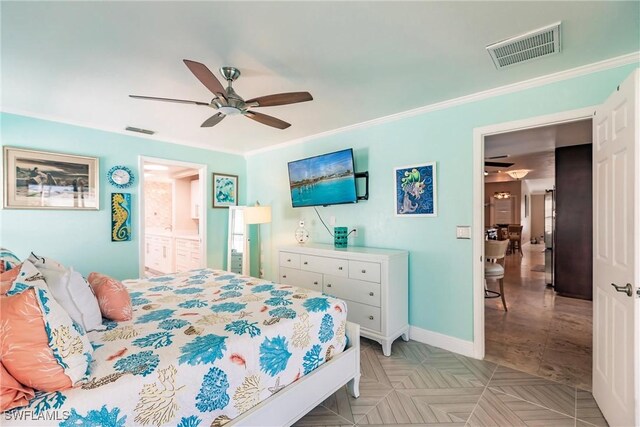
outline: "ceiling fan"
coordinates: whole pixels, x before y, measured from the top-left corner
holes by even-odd
[[[246,100],[239,96],[232,87],[232,83],[241,75],[240,70],[234,67],[226,66],[220,68],[220,72],[228,84],[226,89],[208,68],[202,63],[184,59],[184,63],[200,82],[215,95],[210,103],[187,100],[136,95],[128,95],[132,98],[208,106],[218,111],[218,112],[203,122],[201,127],[211,127],[217,124],[229,115],[242,115],[263,124],[280,129],[287,129],[291,124],[271,116],[250,110],[249,108],[266,107],[290,104],[314,100],[309,92],[293,92],[268,95]]]

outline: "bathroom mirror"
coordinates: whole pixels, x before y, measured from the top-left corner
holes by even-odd
[[[244,206],[229,206],[228,242],[227,270],[238,274],[249,275],[248,264],[247,228],[244,219]]]

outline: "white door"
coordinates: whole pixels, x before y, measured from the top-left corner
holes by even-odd
[[[593,289],[594,330],[593,339],[593,394],[608,423],[613,426],[640,426],[640,409],[636,403],[640,396],[640,313],[637,289],[640,284],[640,207],[640,155],[638,129],[639,71],[635,70],[597,111],[593,123],[594,242]],[[618,285],[618,292],[612,284]],[[630,295],[623,291],[629,289]]]

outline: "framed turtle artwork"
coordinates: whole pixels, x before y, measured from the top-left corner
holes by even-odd
[[[422,164],[400,167],[394,169],[395,214],[398,217],[433,217],[437,216],[437,185],[436,162],[427,162]]]

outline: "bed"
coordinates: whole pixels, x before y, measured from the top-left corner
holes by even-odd
[[[175,425],[186,427],[218,425],[273,426],[290,425],[346,383],[352,395],[359,395],[359,326],[346,321],[347,308],[344,301],[316,292],[216,270],[204,269],[184,273],[125,282],[132,298],[133,320],[125,322],[104,321],[108,330],[88,333],[94,349],[89,381],[80,387],[59,392],[36,394],[28,406],[4,413],[3,425],[142,425],[146,426]]]

